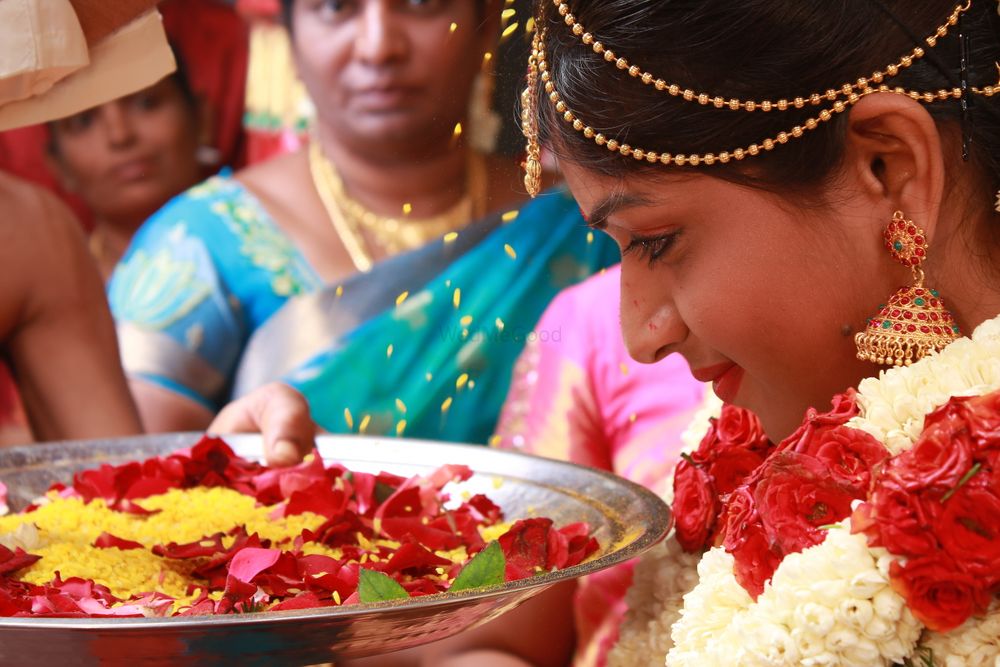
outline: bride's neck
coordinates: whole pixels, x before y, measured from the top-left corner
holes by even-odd
[[[461,199],[466,190],[467,150],[460,141],[443,141],[439,146],[410,155],[401,155],[397,151],[387,156],[385,151],[375,147],[356,149],[338,142],[318,127],[317,133],[324,155],[334,164],[348,194],[373,212],[384,215],[399,215],[407,203],[414,218],[432,216],[447,211]]]
[[[974,234],[957,230],[945,231],[947,240],[931,248],[929,253],[934,264],[933,269],[929,266],[927,284],[939,290],[946,305],[954,314],[964,335],[969,335],[978,325],[1000,314],[1000,250],[992,234]]]

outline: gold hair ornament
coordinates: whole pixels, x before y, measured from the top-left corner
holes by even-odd
[[[755,143],[727,151],[690,155],[651,151],[609,138],[585,123],[566,105],[554,84],[548,66],[545,44],[546,29],[538,20],[529,58],[528,86],[522,94],[522,130],[527,140],[527,154],[525,183],[530,194],[540,187],[539,178],[531,175],[533,166],[540,175],[540,165],[536,156],[540,154],[537,119],[534,100],[539,82],[543,85],[546,95],[565,122],[598,145],[638,160],[666,165],[695,166],[738,161],[773,149],[818,127],[857,103],[863,96],[877,92],[890,92],[907,96],[916,101],[926,103],[963,97],[959,87],[928,92],[913,91],[880,83],[887,77],[894,76],[926,52],[920,46],[886,69],[824,93],[775,102],[731,99],[696,92],[658,79],[606,48],[578,23],[566,3],[561,0],[554,0],[564,21],[582,41],[620,69],[628,71],[631,76],[683,100],[723,109],[753,111],[783,111],[832,100],[832,105],[798,125]],[[948,19],[925,40],[932,47],[971,5],[970,0],[966,4],[957,6]],[[974,93],[989,97],[1000,93],[1000,79],[996,85],[971,89]],[[871,83],[879,83],[875,89]],[[843,94],[847,99],[838,99]]]

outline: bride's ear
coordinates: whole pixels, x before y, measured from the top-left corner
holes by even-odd
[[[853,181],[870,197],[873,209],[885,213],[886,223],[898,209],[925,230],[929,240],[933,240],[945,188],[945,173],[942,138],[932,117],[922,105],[906,96],[894,93],[875,93],[864,97],[850,109],[845,146],[845,166]]]

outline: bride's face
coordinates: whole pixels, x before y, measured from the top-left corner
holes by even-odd
[[[608,233],[622,248],[621,325],[630,354],[640,362],[653,363],[674,352],[683,354],[697,379],[711,383],[721,399],[756,411],[772,439],[783,437],[798,425],[807,406],[826,407],[832,396],[875,372],[875,367],[856,360],[853,336],[905,275],[893,272],[881,246],[875,212],[864,200],[840,194],[835,208],[801,206],[797,211],[793,200],[692,172],[688,175],[666,174],[623,180],[605,177],[571,164],[563,166],[567,181],[590,224]]]

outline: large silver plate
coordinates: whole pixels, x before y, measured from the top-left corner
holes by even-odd
[[[607,473],[560,462],[486,448],[422,441],[322,435],[317,442],[323,458],[359,471],[376,472],[383,470],[401,475],[424,474],[445,463],[467,464],[475,473],[471,479],[449,492],[485,493],[503,509],[508,520],[533,516],[549,516],[559,525],[579,521],[588,521],[602,547],[596,556],[578,566],[481,591],[439,594],[410,600],[312,610],[203,617],[139,619],[82,619],[0,618],[0,664],[65,665],[269,664],[302,665],[394,651],[441,639],[494,618],[555,583],[589,574],[635,557],[663,538],[670,526],[669,510],[655,494],[637,485]],[[168,453],[195,444],[198,434],[169,434],[107,440],[63,442],[0,450],[0,480],[9,485],[11,509],[19,510],[57,481],[69,482],[74,472],[104,463],[119,463]],[[258,459],[261,448],[259,436],[225,436],[237,454]]]

